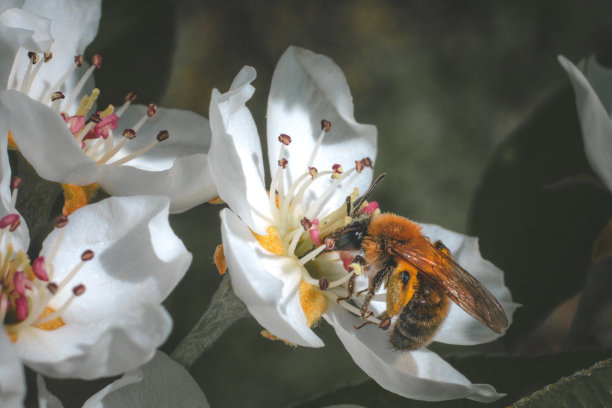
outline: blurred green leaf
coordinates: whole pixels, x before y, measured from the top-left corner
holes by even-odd
[[[99,106],[104,107],[109,103],[119,107],[123,102],[124,95],[133,90],[139,94],[138,103],[159,103],[165,92],[170,76],[176,36],[176,25],[175,21],[176,3],[168,0],[154,1],[137,0],[126,2],[114,0],[103,2],[101,19],[97,37],[88,48],[86,54],[88,59],[94,54],[101,54],[103,58],[102,68],[95,72],[96,85],[101,91]]]
[[[519,408],[542,408],[573,407],[577,408],[600,407],[612,407],[612,360],[608,359],[597,363],[588,369],[582,370],[570,376],[563,378],[554,384],[549,385],[528,397],[524,398],[512,405],[512,407]]]
[[[480,355],[453,357],[446,359],[474,383],[490,383],[500,392],[509,394],[495,403],[485,405],[490,408],[507,406],[511,402],[541,387],[594,362],[610,356],[611,350],[584,350],[571,352],[562,352],[533,356],[501,355]],[[352,403],[368,407],[400,407],[423,408],[428,407],[451,408],[484,407],[482,403],[466,400],[458,400],[439,402],[425,402],[406,399],[383,389],[371,379],[362,382],[345,385],[304,402],[293,405],[292,408],[312,408],[335,404]]]
[[[573,94],[567,86],[546,101],[502,144],[493,158],[473,201],[469,234],[479,236],[482,255],[504,270],[506,281],[516,301],[524,305],[517,312],[512,326],[504,338],[506,344],[514,344],[544,318],[559,304],[578,292],[583,286],[590,263],[593,244],[612,213],[612,196],[599,183],[593,174],[584,154]]]

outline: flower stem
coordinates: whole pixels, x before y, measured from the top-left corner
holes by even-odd
[[[176,361],[188,369],[194,364],[197,360],[223,333],[228,328],[235,322],[240,319],[249,315],[249,312],[243,302],[237,297],[233,291],[229,274],[225,274],[207,309],[192,330],[181,342],[170,356]]]

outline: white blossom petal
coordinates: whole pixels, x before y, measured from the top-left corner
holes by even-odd
[[[156,115],[148,119],[138,131],[135,139],[129,141],[106,165],[100,167],[99,181],[103,188],[113,195],[160,194],[171,198],[171,212],[180,212],[213,198],[218,194],[208,168],[207,154],[209,149],[211,136],[209,123],[207,119],[190,111],[158,108]],[[161,130],[168,130],[170,137],[157,145],[147,153],[134,159],[123,165],[115,166],[112,162],[139,150],[152,142]],[[122,117],[117,130],[132,128],[146,112],[146,106],[138,105],[129,107]]]
[[[41,177],[51,181],[81,185],[89,184],[96,181],[97,169],[95,162],[85,155],[75,141],[66,124],[59,114],[50,108],[29,98],[25,95],[15,90],[0,91],[0,108],[8,110],[8,127],[22,154],[35,169]]]
[[[355,161],[368,157],[374,162],[376,158],[376,148],[377,130],[375,126],[360,124],[355,121],[352,97],[345,77],[340,68],[328,57],[297,47],[289,47],[280,59],[274,73],[268,100],[267,123],[268,152],[271,171],[275,171],[280,145],[277,139],[282,132],[291,136],[292,141],[287,150],[288,165],[286,170],[288,179],[292,182],[307,170],[307,164],[314,146],[321,132],[321,119],[331,120],[331,130],[325,136],[313,164],[319,171],[328,170],[335,164],[340,164],[345,172],[355,166]],[[372,181],[372,169],[365,169],[359,177],[349,178],[322,209],[322,213],[338,208],[355,186],[363,194]],[[312,197],[319,196],[331,181],[312,186]]]
[[[260,324],[271,333],[281,338],[302,346],[320,347],[324,344],[308,326],[299,298],[299,286],[302,278],[296,262],[288,257],[274,255],[263,249],[245,223],[229,210],[224,208],[221,213],[223,247],[234,291],[247,306],[250,312]]]
[[[388,339],[388,333],[376,327],[368,325],[360,329],[353,327],[363,322],[360,318],[345,312],[339,305],[331,304],[324,317],[334,328],[338,336],[353,359],[362,370],[384,388],[399,395],[409,398],[430,401],[437,401],[462,398],[466,398],[482,402],[491,402],[503,397],[492,386],[485,384],[473,384],[466,378],[435,353],[426,349],[414,351],[399,351],[392,348]]]
[[[74,56],[84,53],[85,49],[96,35],[101,14],[101,0],[56,0],[52,1],[40,0],[26,0],[23,6],[24,10],[51,20],[51,33],[54,39],[53,44],[39,51],[50,51],[54,54],[52,60],[43,67],[38,75],[36,80],[32,87],[30,94],[38,98],[42,95],[46,88],[57,82],[74,63]],[[24,49],[16,59],[14,74],[20,79],[25,72],[25,66],[19,63],[27,62],[26,53],[31,49]],[[63,89],[67,91],[71,90],[81,74],[75,73],[67,81]]]
[[[8,408],[21,407],[24,399],[26,390],[25,383],[25,378],[23,368],[15,350],[4,333],[0,333],[0,406]]]
[[[270,213],[269,202],[265,187],[262,155],[260,143],[255,123],[250,112],[245,104],[255,92],[251,83],[257,75],[252,67],[244,67],[233,81],[229,92],[222,94],[215,89],[212,94],[209,114],[212,133],[212,140],[208,157],[210,172],[217,187],[220,196],[251,229],[260,234],[265,234],[267,226],[271,224],[272,217]]]
[[[8,138],[0,137],[0,218],[11,213],[19,213],[11,204],[11,190],[10,188],[12,179],[7,147],[8,143]],[[16,249],[26,251],[29,246],[29,231],[25,219],[21,218],[19,227],[12,234],[12,241]],[[0,134],[8,134],[8,124],[6,111],[0,110]]]
[[[86,401],[83,408],[108,408],[139,407],[162,408],[170,407],[177,408],[206,408],[210,406],[204,394],[197,383],[187,370],[162,352],[158,351],[153,359],[138,370],[126,374]]]
[[[578,68],[563,56],[559,56],[558,60],[568,74],[575,93],[578,115],[580,122],[583,136],[586,155],[593,169],[602,180],[608,189],[612,190],[612,155],[612,125],[609,114],[604,107],[589,82]]]
[[[509,327],[512,323],[513,313],[519,305],[512,301],[510,290],[504,285],[504,273],[492,263],[482,258],[479,250],[478,239],[447,230],[437,225],[423,224],[422,233],[433,242],[439,240],[450,250],[454,260],[479,281],[497,299],[507,315]],[[496,333],[469,315],[452,301],[449,314],[434,338],[435,341],[452,344],[463,345],[473,345],[493,341],[502,336],[507,329],[503,330],[501,334]]]
[[[82,269],[64,290],[58,291],[49,305],[56,309],[70,297],[72,286],[83,283],[87,291],[75,300],[61,316],[66,324],[58,329],[49,331],[31,328],[20,331],[17,344],[21,356],[27,364],[49,376],[62,377],[94,378],[118,374],[137,367],[152,357],[155,349],[165,340],[171,329],[171,319],[159,303],[168,295],[185,273],[192,258],[180,240],[172,231],[168,222],[168,198],[159,196],[137,196],[133,197],[113,197],[98,203],[86,206],[72,214],[57,254],[53,261],[54,269],[53,281],[59,282],[78,264],[82,251],[92,249],[95,255]],[[55,229],[45,240],[41,254],[48,258],[57,241],[60,231]]]

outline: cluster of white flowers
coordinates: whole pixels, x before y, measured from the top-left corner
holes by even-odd
[[[183,277],[193,258],[169,226],[168,214],[186,210],[218,196],[230,207],[221,211],[223,248],[234,291],[270,337],[311,348],[324,346],[312,328],[322,319],[331,325],[355,362],[385,389],[409,398],[431,400],[466,398],[489,403],[503,396],[488,384],[473,384],[432,350],[400,351],[390,348],[388,333],[372,324],[356,330],[364,320],[357,306],[342,299],[352,284],[357,292],[369,286],[366,276],[348,270],[320,239],[345,223],[345,199],[363,194],[372,182],[378,130],[354,120],[352,98],[342,70],[329,58],[292,46],[283,54],[275,70],[268,99],[267,130],[270,183],[265,183],[264,162],[255,121],[246,105],[254,92],[255,69],[244,66],[226,93],[213,90],[208,120],[191,112],[133,104],[136,95],[128,93],[121,107],[95,107],[99,91],[94,87],[92,73],[102,65],[102,57],[96,54],[89,65],[81,55],[98,30],[100,0],[75,1],[13,0],[0,4],[0,217],[0,312],[6,336],[0,336],[0,406],[21,406],[25,392],[22,364],[47,377],[91,379],[126,374],[86,401],[85,406],[154,406],[208,406],[204,395],[185,370],[157,350],[171,331],[171,318],[160,304]],[[28,257],[29,231],[15,204],[20,180],[11,174],[7,150],[16,148],[43,179],[61,184],[74,195],[85,194],[85,199],[67,204],[35,260]],[[511,321],[515,307],[500,270],[480,256],[477,240],[433,225],[423,225],[424,236],[444,242],[455,258],[496,297]],[[493,341],[504,333],[496,334],[454,304],[433,341],[468,346]],[[599,102],[587,82],[569,62],[562,60],[579,94],[579,107]],[[604,108],[595,108],[597,120],[585,119],[583,128],[598,127],[594,140],[603,140],[612,149],[612,128]],[[38,393],[41,404],[61,406],[39,376]],[[88,203],[86,189],[102,188],[113,197],[94,203]],[[602,169],[594,165],[608,186],[612,186],[612,170],[607,159]],[[385,310],[385,301],[375,297],[370,306],[377,314]],[[586,146],[594,158],[606,152]],[[372,322],[381,323],[375,316],[365,316]],[[319,244],[313,251],[307,244]]]

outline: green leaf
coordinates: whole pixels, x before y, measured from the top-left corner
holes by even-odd
[[[490,383],[500,392],[509,395],[491,404],[486,404],[487,408],[503,407],[523,396],[561,377],[609,356],[612,351],[592,350],[553,353],[534,356],[498,355],[480,355],[449,357],[447,360],[474,383]],[[451,408],[484,407],[482,403],[466,400],[456,400],[432,403],[407,399],[386,391],[372,380],[367,380],[362,382],[345,385],[304,402],[293,405],[293,408],[311,408],[337,404],[351,403],[371,407],[399,407],[422,408],[428,407]]]
[[[575,106],[574,96],[569,87],[565,87],[542,105],[520,126],[511,134],[495,155],[478,189],[473,202],[469,234],[479,236],[482,255],[504,270],[507,284],[511,290],[515,300],[523,305],[517,312],[512,326],[504,338],[507,345],[515,344],[558,305],[579,291],[583,285],[591,259],[593,244],[612,213],[612,197],[594,176],[585,156]]]
[[[612,407],[612,359],[608,359],[597,363],[590,368],[579,371],[572,375],[563,378],[554,384],[549,385],[528,397],[524,398],[512,405],[512,407],[519,408],[542,408],[573,407],[577,408],[604,407]]]
[[[100,54],[103,58],[102,68],[95,71],[96,86],[101,90],[98,106],[104,108],[108,104],[119,106],[123,103],[124,97],[129,91],[135,91],[139,94],[137,103],[158,103],[164,95],[169,80],[176,34],[175,12],[176,3],[168,0],[158,1],[135,0],[130,2],[104,1],[102,5],[102,15],[97,37],[88,48],[86,54],[89,58],[94,54]]]

